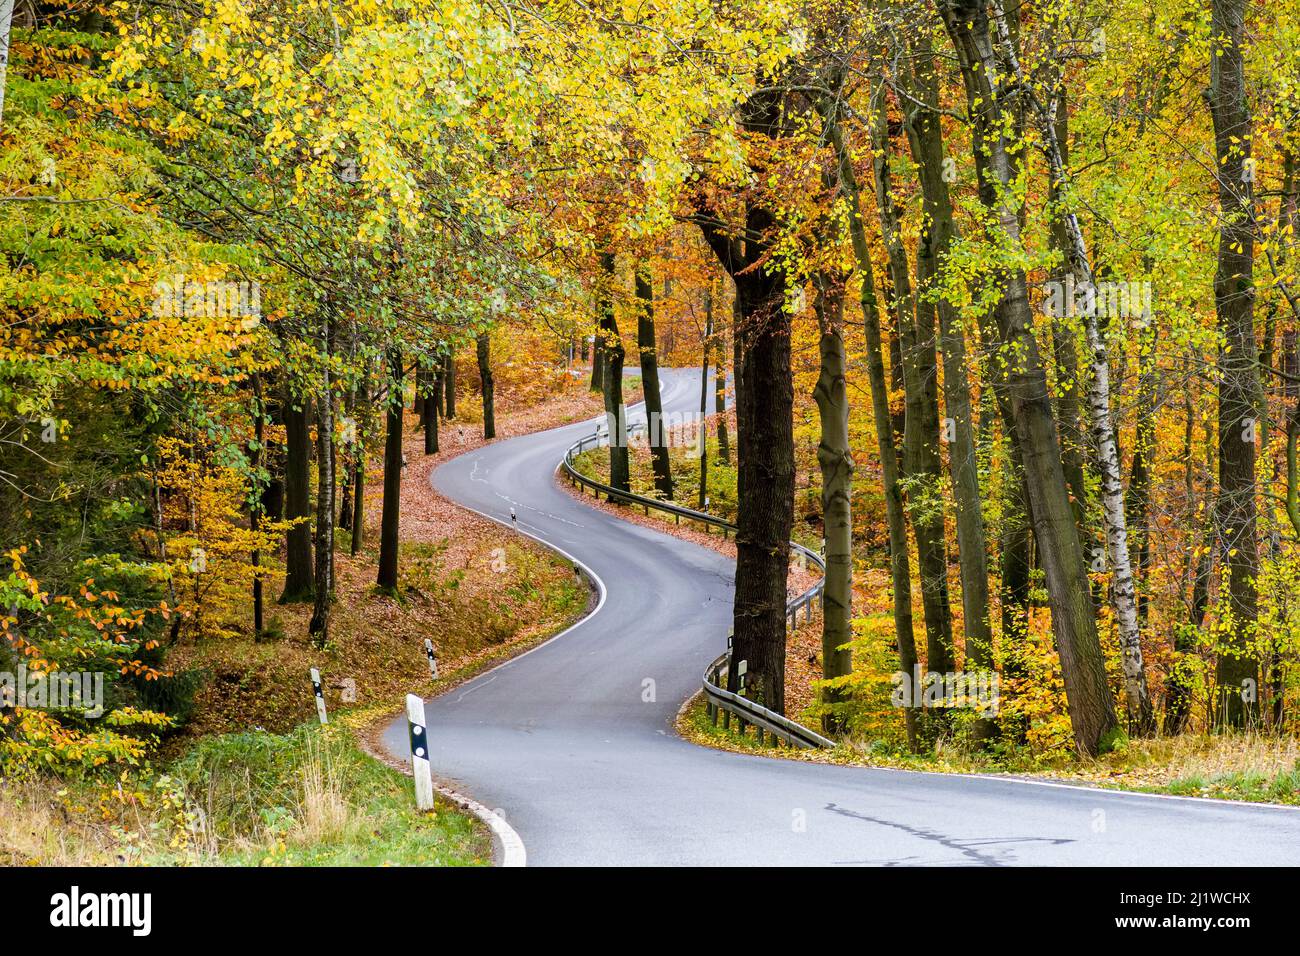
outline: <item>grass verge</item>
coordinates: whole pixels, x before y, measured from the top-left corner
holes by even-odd
[[[200,741],[166,773],[145,773],[113,783],[56,781],[38,778],[0,787],[0,862],[10,865],[169,865],[265,866],[488,865],[491,861],[491,837],[476,820],[441,800],[431,814],[415,810],[410,780],[362,752],[351,727],[341,724],[324,727],[304,725],[286,734],[251,732],[213,736]]]

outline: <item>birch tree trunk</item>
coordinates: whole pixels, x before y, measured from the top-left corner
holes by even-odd
[[[14,4],[14,0],[0,0],[0,133],[3,133],[3,123],[5,100],[5,95],[7,84],[7,72],[10,50],[10,42]]]

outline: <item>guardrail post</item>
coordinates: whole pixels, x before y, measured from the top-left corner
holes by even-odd
[[[747,660],[741,660],[737,666],[738,686],[738,696],[745,696],[746,690],[745,686],[747,671]],[[738,725],[738,730],[743,737],[746,730],[746,722],[742,714],[737,713]]]
[[[310,669],[310,675],[316,702],[319,723],[323,726],[328,724],[328,720],[325,701],[323,693],[323,689],[318,669],[314,667]]]
[[[416,805],[418,810],[432,810],[434,803],[423,699],[413,694],[408,694],[406,700],[412,767],[415,784]]]

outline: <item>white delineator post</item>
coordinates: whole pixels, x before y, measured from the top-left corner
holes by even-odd
[[[319,672],[317,668],[310,668],[310,674],[315,696],[319,721],[320,725],[327,725],[328,721],[325,701]]]
[[[438,672],[437,661],[433,645],[431,639],[425,639],[424,643],[432,680],[436,681],[438,678]]]
[[[408,694],[406,698],[406,707],[408,720],[412,767],[415,785],[416,805],[419,810],[433,810],[434,802],[423,700],[418,695]]]

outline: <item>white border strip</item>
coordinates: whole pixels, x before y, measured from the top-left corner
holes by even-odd
[[[527,855],[525,846],[520,836],[503,816],[471,798],[439,783],[434,783],[434,789],[445,797],[476,816],[490,828],[499,852],[497,864],[502,867],[527,867]]]

